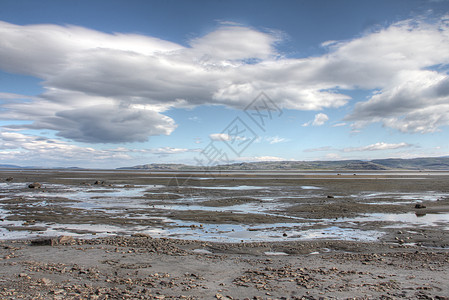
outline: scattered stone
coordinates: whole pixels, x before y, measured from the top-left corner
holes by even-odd
[[[13,177],[9,177],[5,179],[7,182],[10,182],[14,180],[14,178]]]
[[[41,188],[42,185],[40,183],[36,182],[30,184],[29,183],[28,188],[32,189],[36,189]]]

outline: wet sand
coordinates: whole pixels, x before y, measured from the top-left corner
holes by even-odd
[[[449,175],[443,172],[399,172],[365,173],[311,172],[307,173],[231,172],[220,174],[118,171],[61,171],[5,170],[0,172],[1,183],[0,206],[0,297],[6,299],[28,298],[53,299],[161,299],[165,298],[242,299],[255,297],[277,299],[363,298],[376,299],[400,298],[449,299],[449,263]],[[41,188],[31,190],[27,184],[41,182]],[[74,237],[57,242],[60,235]],[[45,245],[35,245],[37,240],[43,240]]]

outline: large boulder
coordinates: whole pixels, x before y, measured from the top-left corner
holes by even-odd
[[[41,188],[42,185],[38,182],[35,182],[28,185],[29,188],[34,189]]]

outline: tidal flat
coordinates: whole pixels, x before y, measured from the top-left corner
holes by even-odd
[[[265,171],[187,172],[119,170],[0,170],[0,296],[5,299],[28,298],[91,299],[122,298],[161,299],[165,298],[220,299],[240,299],[257,297],[269,299],[369,298],[413,298],[426,297],[448,299],[449,267],[449,172],[439,171],[355,171],[351,172],[327,171]],[[39,187],[29,188],[34,182]]]

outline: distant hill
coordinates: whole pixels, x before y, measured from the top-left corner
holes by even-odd
[[[0,164],[0,169],[14,169],[21,168],[20,166],[7,164]]]
[[[303,170],[449,170],[449,157],[427,157],[425,158],[403,159],[380,159],[367,161],[357,160],[327,161],[288,161],[266,162],[246,162],[214,166],[213,170]],[[181,164],[147,164],[131,167],[118,168],[120,169],[159,170],[170,170],[174,171],[185,170],[201,170],[205,167],[197,166],[192,166]]]
[[[143,165],[139,165],[131,167],[124,167],[118,168],[116,169],[123,170],[136,169],[138,170],[142,169],[149,170],[185,170],[195,168],[194,166],[191,166],[183,164],[147,164]]]
[[[51,169],[60,170],[74,170],[81,169],[83,168],[75,167],[56,167],[52,168],[48,167],[30,166],[21,166],[6,164],[0,164],[0,169]]]

